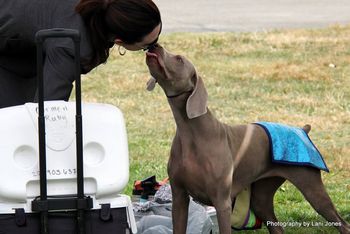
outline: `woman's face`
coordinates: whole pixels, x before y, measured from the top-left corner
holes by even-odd
[[[132,44],[127,44],[123,42],[120,40],[116,39],[115,43],[122,46],[128,50],[133,51],[142,50],[146,50],[151,46],[155,44],[158,40],[159,36],[161,32],[162,25],[160,22],[153,30],[153,31],[148,34],[144,37],[142,41]]]

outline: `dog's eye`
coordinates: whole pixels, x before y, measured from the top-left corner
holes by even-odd
[[[181,63],[183,63],[183,61],[182,57],[178,55],[177,57],[176,55],[176,60]]]

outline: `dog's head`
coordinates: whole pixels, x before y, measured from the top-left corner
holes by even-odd
[[[146,63],[153,78],[148,83],[148,90],[152,90],[155,84],[158,83],[162,88],[169,99],[190,93],[186,103],[186,109],[188,118],[192,119],[205,114],[207,110],[207,98],[208,96],[202,80],[197,74],[195,67],[188,59],[181,55],[175,55],[167,51],[161,45],[157,44],[146,53]]]

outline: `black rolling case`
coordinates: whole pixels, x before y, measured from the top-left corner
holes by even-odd
[[[40,177],[40,195],[29,201],[25,202],[18,200],[18,205],[16,205],[16,199],[10,197],[11,203],[6,205],[6,199],[0,195],[0,234],[120,234],[136,232],[133,214],[130,200],[128,196],[116,194],[105,196],[101,193],[100,197],[94,196],[94,192],[89,191],[90,196],[85,195],[84,190],[84,176],[82,114],[80,70],[80,35],[78,31],[67,29],[49,29],[39,31],[36,35],[37,48],[38,86],[39,93],[38,114],[38,122],[39,148],[37,149],[39,153],[39,170],[37,175],[30,175]],[[56,39],[59,38],[71,38],[75,46],[75,92],[76,96],[75,107],[73,108],[71,103],[60,101],[52,101],[54,105],[45,103],[44,107],[43,66],[43,44],[46,39]],[[45,127],[45,122],[49,121],[51,117],[46,115],[47,104],[51,108],[55,106],[55,111],[66,108],[68,105],[72,111],[75,109],[75,135],[76,164],[74,169],[62,169],[52,170],[52,168],[47,168],[47,147]],[[76,176],[76,194],[70,194],[48,195],[48,176],[66,175],[71,173]],[[18,160],[27,157],[24,153],[28,151],[29,146],[22,146],[22,154],[15,152],[15,159]],[[96,139],[93,144],[89,142],[88,149],[94,146],[92,153],[97,151],[104,146],[99,146]],[[8,108],[7,113],[21,113],[22,109],[18,106],[13,108]],[[90,108],[100,108],[102,111],[107,108],[109,114],[114,107],[106,106],[94,106]],[[51,190],[55,192],[55,181],[62,181],[54,178]],[[1,210],[7,209],[12,206],[12,211],[8,213],[1,212]],[[29,182],[25,185],[27,189],[35,182]],[[102,186],[93,185],[94,189],[97,190]],[[94,180],[90,178],[89,183],[93,184]],[[104,154],[101,160],[107,158]],[[85,108],[89,111],[89,105]],[[102,148],[101,152],[107,151]],[[17,178],[6,178],[15,180]],[[24,174],[28,172],[22,170]],[[72,179],[68,179],[70,184]],[[103,164],[100,161],[98,165]],[[94,159],[95,156],[90,156]],[[62,184],[60,188],[62,191]]]

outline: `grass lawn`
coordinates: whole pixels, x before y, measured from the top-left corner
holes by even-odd
[[[219,120],[228,124],[249,123],[257,121],[269,121],[301,126],[307,123],[312,125],[310,137],[322,153],[331,172],[322,174],[328,191],[338,210],[345,219],[350,223],[350,26],[336,26],[324,29],[310,30],[284,30],[254,33],[181,33],[163,34],[159,42],[170,51],[184,55],[193,62],[204,81],[209,94],[209,107]],[[152,93],[145,90],[149,76],[143,52],[127,52],[125,56],[120,56],[115,48],[107,64],[99,67],[83,78],[83,100],[87,102],[96,102],[109,103],[119,107],[123,111],[127,126],[130,156],[130,182],[124,193],[131,195],[133,181],[155,174],[159,180],[167,177],[166,166],[171,143],[175,130],[175,123],[166,99],[159,86]],[[324,222],[304,200],[301,194],[291,185],[286,182],[275,197],[275,210],[280,221],[287,222]],[[287,233],[333,233],[335,229],[324,227],[300,228],[286,227]],[[265,229],[254,233],[267,233]]]

